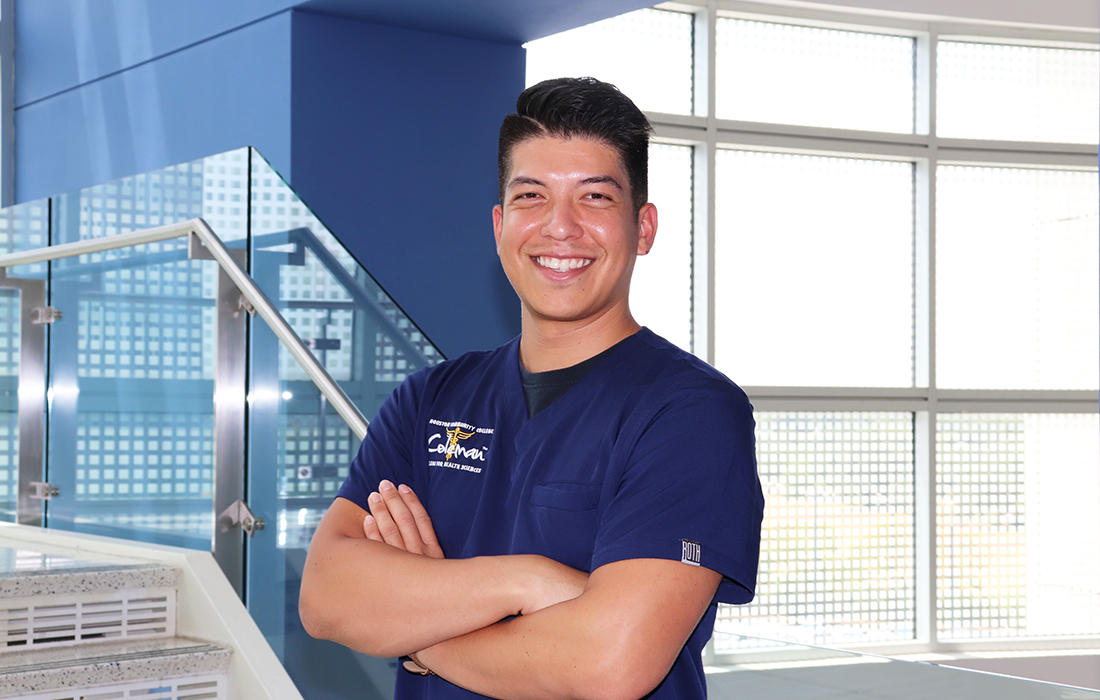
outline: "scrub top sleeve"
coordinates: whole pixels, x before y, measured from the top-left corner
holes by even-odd
[[[367,434],[350,466],[348,475],[337,495],[353,502],[366,510],[370,493],[377,491],[380,480],[389,479],[395,484],[413,485],[413,472],[410,448],[415,430],[418,391],[416,385],[420,375],[413,375],[404,381],[385,401],[375,417],[369,424]]]
[[[747,603],[753,598],[758,564],[763,498],[756,470],[752,410],[747,398],[736,386],[714,380],[703,386],[684,387],[668,398],[640,429],[613,497],[602,515],[591,568],[615,561],[638,558],[663,558],[714,569],[724,576],[715,599],[728,603]]]

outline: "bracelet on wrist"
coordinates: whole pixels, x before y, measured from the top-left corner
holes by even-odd
[[[433,671],[421,663],[416,656],[414,652],[408,655],[408,661],[403,662],[403,667],[408,672],[424,676],[435,675]]]

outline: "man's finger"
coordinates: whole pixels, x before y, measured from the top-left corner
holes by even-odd
[[[384,542],[384,539],[378,529],[377,524],[373,516],[368,514],[364,517],[363,524],[363,531],[367,539],[380,542]]]
[[[371,515],[375,521],[375,525],[383,541],[387,544],[402,549],[407,549],[398,527],[389,511],[387,503],[380,493],[374,492],[368,498],[368,504]]]
[[[379,492],[387,508],[389,514],[396,526],[405,550],[411,553],[420,554],[425,554],[425,545],[419,531],[415,516],[406,503],[401,492],[389,480],[383,480],[379,485]]]
[[[434,558],[444,558],[443,552],[438,542],[431,519],[423,505],[412,489],[405,485],[400,485],[398,489],[403,501],[414,518],[420,538],[423,543],[425,555]]]

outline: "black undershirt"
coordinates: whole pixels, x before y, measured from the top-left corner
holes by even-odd
[[[616,346],[613,346],[595,356],[570,367],[543,372],[531,373],[520,364],[521,378],[529,419],[548,407],[591,371]]]

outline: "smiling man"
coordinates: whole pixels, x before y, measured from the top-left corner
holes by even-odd
[[[635,257],[649,253],[657,232],[657,208],[647,201],[648,122],[632,102],[611,85],[586,78],[547,81],[527,89],[501,127],[499,162],[501,204],[493,209],[493,228],[502,265],[522,303],[522,335],[498,350],[469,354],[414,374],[395,391],[376,416],[344,485],[313,538],[302,583],[301,616],[308,632],[377,656],[410,656],[397,682],[397,698],[705,698],[701,651],[713,629],[718,602],[748,603],[755,585],[763,501],[755,467],[752,410],[743,392],[717,371],[635,323],[627,301]]]

